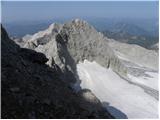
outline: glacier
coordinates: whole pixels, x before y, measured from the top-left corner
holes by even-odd
[[[105,68],[100,65],[94,61],[92,62],[91,62],[87,60],[82,61],[84,62],[79,62],[77,65],[77,71],[80,81],[80,85],[81,89],[90,89],[100,100],[106,108],[114,117],[119,118],[158,118],[158,100],[153,97],[145,92],[144,89],[138,86],[127,81],[114,72],[111,68]],[[152,78],[148,78],[148,81],[151,80],[151,82],[145,82],[145,80],[141,78],[136,78],[130,75],[131,81],[136,81],[134,82],[139,83],[152,87],[158,85],[158,81],[157,76]],[[147,73],[154,77],[156,73]]]

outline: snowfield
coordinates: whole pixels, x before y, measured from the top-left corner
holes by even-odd
[[[101,66],[95,62],[90,62],[86,60],[82,63],[77,64],[77,71],[79,78],[81,81],[80,86],[82,89],[87,88],[85,89],[90,89],[100,100],[110,113],[117,118],[158,118],[158,100],[148,94],[140,87],[136,85],[130,83],[125,80],[118,75],[111,69],[107,69]],[[155,87],[157,88],[155,84],[158,80],[157,76],[156,78],[149,78],[148,77],[148,82],[146,82],[140,78],[140,80],[141,84],[147,85],[151,87]],[[138,80],[139,78],[133,78],[133,76],[130,76],[133,82],[135,79],[138,84]],[[156,76],[152,73],[147,73],[149,74],[153,77]]]

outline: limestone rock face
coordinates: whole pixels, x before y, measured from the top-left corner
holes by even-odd
[[[76,94],[62,78],[63,74],[58,66],[53,62],[52,68],[44,63],[48,61],[44,54],[36,52],[32,50],[24,48],[21,48],[12,41],[8,36],[5,30],[1,26],[2,50],[1,48],[2,57],[1,66],[2,70],[1,77],[1,118],[14,118],[18,119],[19,118],[23,119],[28,118],[58,118],[113,118],[102,106],[100,102],[91,102],[86,99],[80,94]],[[98,101],[98,99],[94,96],[94,100]]]
[[[76,73],[76,64],[81,61],[83,61],[86,59],[90,61],[95,61],[101,65],[107,68],[111,67],[114,71],[122,75],[126,75],[126,69],[116,56],[115,56],[113,51],[108,44],[107,39],[106,41],[107,38],[102,35],[102,34],[98,32],[91,26],[85,21],[79,19],[75,19],[62,25],[58,24],[53,24],[47,29],[43,31],[42,30],[40,35],[38,35],[38,33],[34,34],[26,43],[24,47],[25,47],[36,50],[36,51],[41,52],[45,54],[49,60],[48,63],[51,67],[53,63],[56,63],[64,72],[68,71],[72,73]]]
[[[158,71],[158,54],[157,52],[153,50],[149,50],[137,45],[122,43],[112,40],[110,40],[109,43],[110,46],[112,47],[116,54],[118,56],[122,59],[129,61],[142,67],[148,68]]]

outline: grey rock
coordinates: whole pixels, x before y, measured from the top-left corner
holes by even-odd
[[[14,87],[9,89],[13,92],[17,92],[21,89],[17,87]]]
[[[54,29],[56,29],[56,27],[53,23],[53,26],[43,31],[41,31],[41,35],[38,35],[38,33],[34,34],[31,39],[28,40],[24,47],[25,47],[36,50],[37,52],[41,52],[45,54],[49,60],[47,63],[49,66],[53,66],[53,61],[52,61],[54,58],[54,62],[61,68],[63,72],[67,74],[68,71],[74,74],[76,74],[76,65],[77,63],[86,59],[90,61],[95,61],[101,65],[107,68],[111,67],[114,71],[120,74],[125,76],[127,71],[125,67],[122,63],[116,56],[113,51],[108,44],[107,38],[102,35],[102,34],[98,32],[90,25],[85,21],[78,19],[76,19],[62,25],[60,24],[55,24],[60,27],[59,28],[55,33]],[[46,44],[42,44],[38,42],[40,38],[42,38],[43,34],[43,39],[40,39]],[[37,45],[34,47],[30,47],[30,43],[31,45],[33,43]],[[46,41],[46,38],[50,38],[49,40],[47,39]],[[48,32],[51,31],[53,32]]]
[[[113,49],[118,57],[121,59],[129,61],[142,67],[144,67],[149,68],[154,70],[158,70],[158,53],[152,50],[149,50],[140,46],[136,45],[133,45],[125,43],[121,43],[117,41],[111,40],[108,42],[109,44]]]

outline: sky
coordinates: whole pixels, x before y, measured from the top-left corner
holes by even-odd
[[[158,18],[158,1],[99,1],[101,2],[96,1],[92,2],[82,1],[72,1],[68,2],[64,1],[44,1],[35,1],[37,2],[31,1],[24,2],[20,1],[2,1],[1,8],[2,6],[2,21],[8,22],[34,20],[45,20],[54,18],[73,17],[79,17],[77,18],[84,17],[93,17],[114,18]]]

